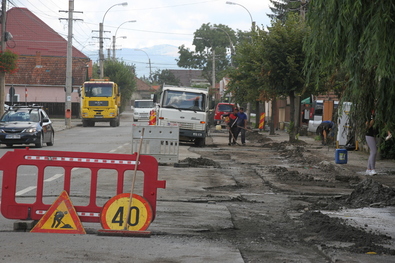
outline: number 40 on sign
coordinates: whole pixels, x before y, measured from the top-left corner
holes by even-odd
[[[129,208],[130,193],[124,193],[113,197],[109,200],[105,204],[101,213],[101,224],[103,229],[116,230],[123,230],[125,227],[125,221],[129,219],[126,229],[132,231],[141,231],[146,230],[149,226],[152,220],[152,209],[148,201],[143,197],[136,194],[132,194],[132,202]],[[129,214],[128,216],[127,211]]]

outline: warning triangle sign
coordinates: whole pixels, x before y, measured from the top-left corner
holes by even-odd
[[[73,205],[66,191],[63,191],[57,199],[51,206],[49,209],[34,227],[30,232],[49,233],[75,234],[86,234],[84,229]]]

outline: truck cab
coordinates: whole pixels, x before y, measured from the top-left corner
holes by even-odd
[[[111,127],[115,127],[120,125],[120,115],[121,97],[118,85],[114,82],[110,81],[107,79],[92,79],[92,80],[84,82],[79,92],[81,103],[81,116],[83,127],[94,126],[96,122],[109,122]]]
[[[196,146],[205,146],[205,140],[208,134],[209,128],[208,120],[210,104],[207,90],[203,89],[187,87],[182,87],[164,86],[162,90],[159,106],[157,112],[157,125],[167,126],[170,125],[177,125],[180,129],[180,141],[187,141],[194,142]]]
[[[152,101],[154,100],[135,100],[133,106],[132,105],[133,115],[133,121],[148,120],[149,120],[151,110],[154,110],[155,108],[155,103]]]

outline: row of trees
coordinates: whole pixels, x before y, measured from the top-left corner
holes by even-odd
[[[257,27],[250,32],[236,32],[227,26],[204,24],[194,34],[195,51],[190,50],[184,46],[179,47],[178,65],[182,67],[202,70],[208,81],[221,79],[225,75],[231,79],[230,90],[239,103],[262,101],[272,101],[274,105],[277,98],[291,97],[291,112],[296,112],[291,117],[291,123],[298,123],[300,101],[300,97],[332,91],[339,95],[341,101],[353,102],[350,115],[355,127],[362,127],[373,109],[376,115],[376,126],[394,131],[395,115],[389,113],[395,109],[395,35],[391,33],[394,27],[395,7],[394,1],[382,0],[373,1],[363,0],[302,0],[298,1],[284,0],[272,0],[272,25],[267,29]],[[296,139],[297,128],[291,125],[290,134],[290,142]],[[212,77],[212,58],[215,58],[215,78]],[[357,129],[360,138],[364,138],[364,129]],[[232,56],[226,55],[232,52]]]
[[[133,93],[136,91],[135,73],[134,65],[129,65],[122,61],[114,60],[106,60],[104,64],[104,75],[111,80],[117,83],[121,90],[121,111],[123,111],[127,105],[128,106]],[[156,85],[160,85],[164,83],[171,85],[179,85],[180,80],[175,77],[169,70],[157,70],[152,74],[151,78],[147,78],[143,77],[142,80],[148,83]],[[99,79],[99,65],[94,63],[93,68],[93,78]]]

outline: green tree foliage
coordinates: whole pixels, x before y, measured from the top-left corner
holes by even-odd
[[[230,56],[227,55],[227,51],[232,51],[231,43],[236,44],[236,36],[234,30],[225,25],[215,25],[211,26],[209,22],[208,24],[204,24],[194,32],[194,36],[193,45],[195,46],[195,50],[193,51],[183,45],[179,47],[178,53],[180,54],[177,64],[180,67],[192,69],[199,69],[203,71],[202,74],[208,82],[212,84],[213,49],[215,52],[215,77],[216,81],[225,75],[225,71],[231,64]]]
[[[310,10],[307,20],[312,32],[306,43],[307,58],[306,65],[308,74],[315,73],[317,77],[322,72],[344,72],[344,89],[342,101],[349,101],[353,103],[351,109],[350,116],[359,131],[359,137],[364,138],[364,123],[374,108],[376,116],[376,124],[380,127],[394,131],[395,125],[395,115],[390,113],[395,110],[395,37],[393,30],[395,26],[395,2],[386,0],[369,1],[365,0],[346,0],[342,1],[330,0],[313,0],[310,4]]]
[[[118,84],[120,88],[121,94],[121,112],[127,106],[131,98],[132,94],[136,88],[136,84],[135,79],[134,70],[133,66],[127,65],[124,61],[110,60],[106,60],[104,64],[104,73],[105,77]],[[93,78],[99,78],[98,71],[99,67],[95,64],[93,68]]]
[[[302,8],[306,1],[303,3],[303,0],[299,1],[289,0],[270,0],[270,4],[274,5],[269,7],[272,12],[272,14],[267,14],[268,17],[275,21],[275,20],[279,20],[283,22],[286,20],[289,13],[298,13],[300,12],[300,8]]]
[[[260,96],[261,92],[260,88],[262,84],[260,76],[260,71],[262,63],[263,63],[261,49],[260,50],[262,38],[266,36],[266,32],[258,30],[253,35],[253,39],[250,38],[243,41],[237,46],[237,52],[233,58],[235,64],[237,64],[238,68],[231,68],[227,71],[230,82],[228,84],[228,89],[227,93],[232,93],[235,103],[242,104],[246,102],[255,102]]]
[[[152,79],[154,83],[161,85],[166,84],[166,85],[170,85],[179,86],[180,84],[180,80],[169,70],[156,70],[152,75]]]
[[[289,14],[288,19],[283,22],[280,20],[275,20],[269,32],[258,29],[253,35],[251,41],[247,41],[237,47],[237,52],[235,59],[238,65],[237,69],[233,69],[229,74],[231,91],[236,95],[236,98],[242,98],[246,101],[252,101],[258,98],[265,101],[274,100],[279,97],[291,97],[291,112],[295,112],[295,108],[294,99],[296,95],[300,95],[307,90],[303,71],[305,55],[303,49],[303,39],[308,32],[302,19],[296,14]],[[295,140],[295,131],[291,128],[290,135],[290,142]],[[291,115],[291,122],[295,122],[293,113]]]
[[[302,95],[305,90],[305,80],[303,71],[305,55],[303,49],[303,40],[307,33],[308,33],[303,19],[298,15],[294,14],[290,14],[284,23],[280,20],[275,21],[266,37],[261,41],[262,59],[261,74],[264,92],[272,97],[290,97],[290,101],[291,113],[295,112],[295,96]],[[290,140],[292,142],[296,140],[296,132],[294,124],[295,122],[294,114],[291,114],[291,126],[289,130]]]

